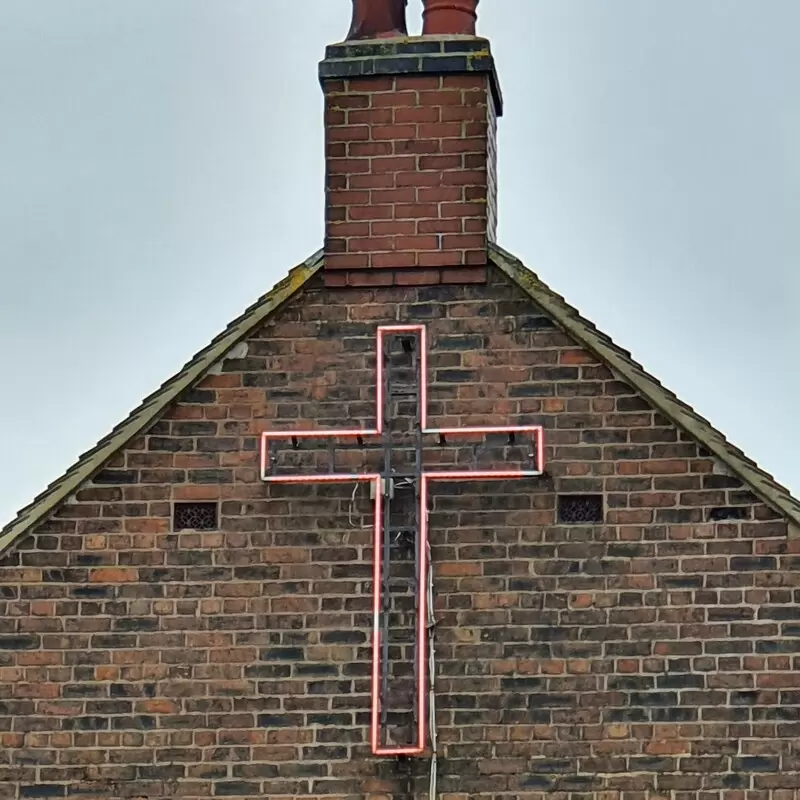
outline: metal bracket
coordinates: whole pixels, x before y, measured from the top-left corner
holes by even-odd
[[[381,496],[391,499],[395,497],[395,483],[394,479],[382,477],[380,479],[380,490]],[[375,499],[376,488],[375,484],[370,484],[370,499]]]

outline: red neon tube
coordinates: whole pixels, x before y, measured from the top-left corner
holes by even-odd
[[[426,328],[422,325],[383,325],[377,328],[375,428],[358,430],[353,428],[324,430],[272,431],[261,433],[260,473],[265,482],[293,484],[371,482],[374,494],[373,547],[373,603],[371,725],[370,739],[372,752],[379,756],[420,755],[426,750],[426,724],[425,719],[427,680],[427,579],[429,566],[427,556],[429,534],[428,511],[429,481],[517,479],[542,475],[544,463],[544,442],[542,426],[496,426],[453,428],[428,428],[428,361]],[[463,437],[502,434],[531,434],[535,449],[535,464],[533,469],[422,471],[419,490],[420,547],[419,576],[420,593],[417,617],[417,673],[419,677],[416,704],[418,721],[416,745],[381,748],[379,722],[380,717],[381,643],[380,621],[381,605],[383,479],[378,473],[334,473],[311,475],[269,475],[269,445],[272,440],[341,438],[349,439],[379,436],[384,431],[383,348],[385,336],[404,333],[418,335],[420,367],[420,419],[423,435]]]

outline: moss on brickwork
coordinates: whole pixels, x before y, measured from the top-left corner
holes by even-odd
[[[670,419],[684,428],[701,442],[773,508],[792,522],[790,530],[792,536],[800,536],[800,504],[789,491],[726,440],[721,433],[663,386],[620,348],[556,294],[516,258],[492,243],[490,249],[494,263],[535,301],[540,303],[565,331],[620,373]],[[132,437],[137,435],[153,420],[187,387],[198,381],[214,363],[249,332],[301,289],[322,266],[321,253],[317,253],[295,269],[193,358],[186,366],[139,406],[135,411],[39,496],[0,531],[0,553],[50,512]]]
[[[618,346],[545,284],[516,258],[493,244],[490,248],[493,260],[503,271],[534,299],[556,320],[562,328],[614,370],[668,418],[702,444],[767,503],[791,520],[794,526],[800,525],[800,503],[768,473],[761,469],[707,420],[703,418],[651,375],[624,350]]]
[[[62,476],[53,483],[13,520],[0,531],[0,553],[7,549],[16,539],[47,515],[121,448],[161,415],[166,407],[181,393],[204,376],[209,369],[252,330],[296,293],[322,265],[321,253],[316,253],[289,273],[285,278],[234,321],[216,338],[139,406],[105,438],[83,456]]]

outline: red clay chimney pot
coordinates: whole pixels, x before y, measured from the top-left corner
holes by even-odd
[[[423,0],[424,9],[423,14],[424,23],[423,30],[423,35],[476,35],[477,7],[479,0]]]
[[[353,17],[347,40],[371,39],[376,38],[388,38],[407,35],[406,10],[407,0],[353,0]]]

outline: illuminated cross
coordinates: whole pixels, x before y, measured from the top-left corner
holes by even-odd
[[[377,327],[376,426],[371,429],[352,429],[269,431],[262,433],[260,459],[261,477],[264,482],[294,484],[363,482],[371,485],[374,502],[373,545],[373,609],[371,716],[371,747],[374,754],[380,756],[409,756],[422,754],[426,747],[427,731],[425,722],[426,700],[426,674],[428,509],[429,484],[434,481],[502,480],[539,476],[543,473],[544,451],[543,432],[541,426],[525,426],[429,428],[427,418],[428,387],[427,382],[427,353],[426,330],[423,325],[393,325]],[[416,710],[417,722],[416,743],[405,746],[387,747],[381,744],[379,719],[381,710],[379,686],[382,677],[380,616],[381,612],[383,563],[382,553],[384,496],[390,496],[392,476],[390,465],[385,465],[384,472],[301,474],[278,475],[271,472],[275,459],[270,456],[270,443],[274,440],[291,440],[296,447],[301,440],[355,440],[360,444],[385,433],[385,385],[384,344],[387,336],[417,336],[419,344],[419,424],[421,435],[435,437],[444,445],[449,437],[507,435],[511,443],[518,434],[532,437],[531,469],[467,470],[430,470],[422,468],[418,476],[418,535],[416,649]]]

